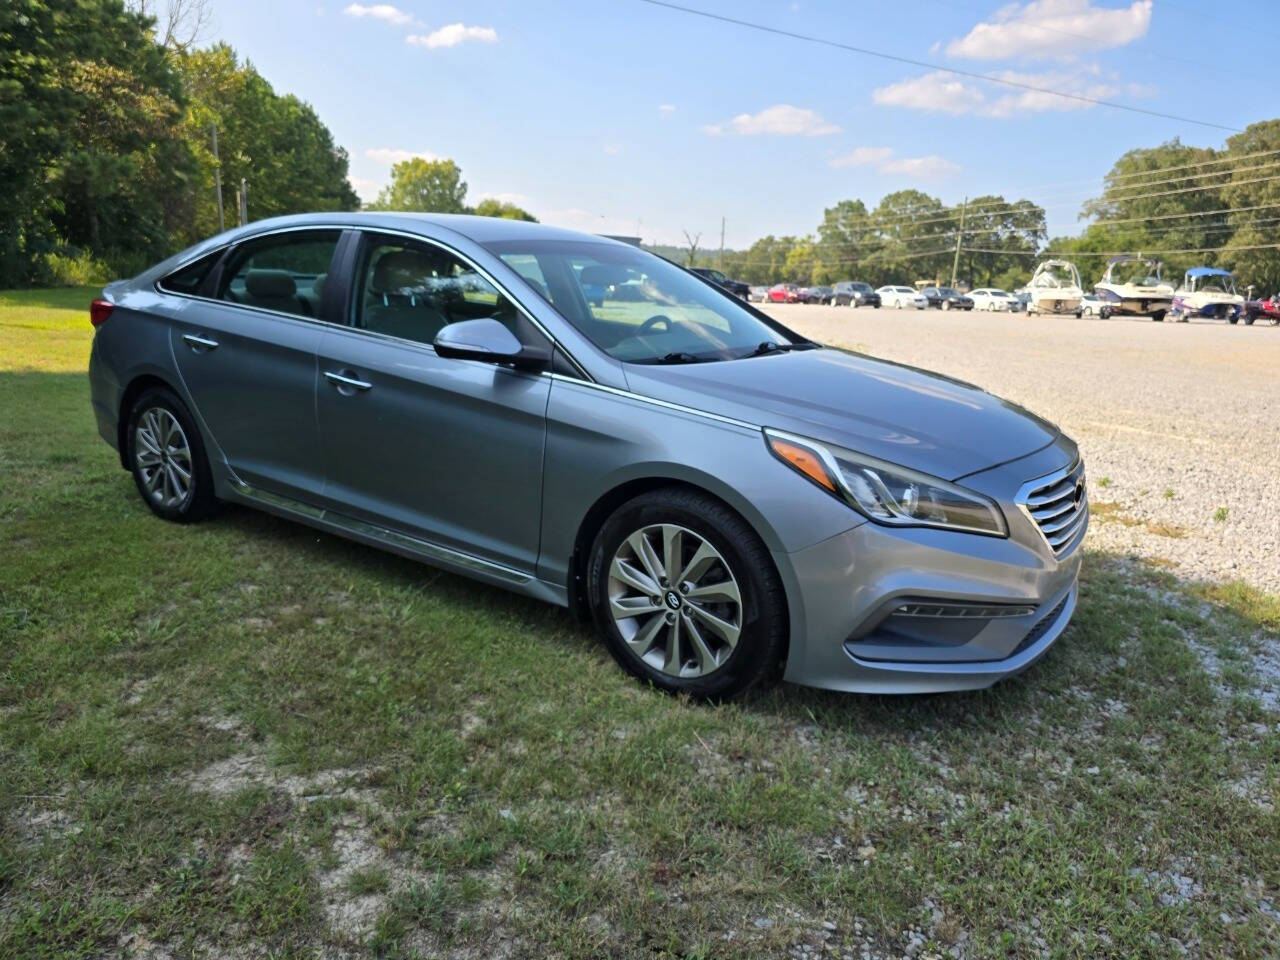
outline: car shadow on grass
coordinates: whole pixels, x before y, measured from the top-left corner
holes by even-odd
[[[1049,699],[1071,690],[1087,690],[1111,672],[1138,673],[1141,683],[1156,683],[1166,691],[1184,686],[1193,701],[1208,694],[1273,705],[1280,687],[1280,601],[1240,584],[1215,585],[1182,579],[1166,567],[1128,556],[1090,550],[1086,557],[1078,606],[1070,626],[1054,646],[1029,668],[984,690],[918,695],[868,695],[833,692],[782,682],[746,695],[736,709],[873,735],[931,730],[941,723],[959,729],[1006,724],[1015,727]],[[418,591],[461,607],[485,611],[544,642],[606,662],[610,657],[589,626],[566,610],[249,508],[228,505],[216,522],[239,530],[247,538],[268,536],[308,562],[341,568],[346,565],[374,575],[392,587]],[[631,683],[619,671],[619,683]]]

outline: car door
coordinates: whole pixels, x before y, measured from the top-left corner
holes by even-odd
[[[531,574],[536,568],[541,518],[542,474],[550,377],[484,362],[439,357],[430,344],[447,323],[485,317],[500,319],[526,344],[550,345],[525,314],[475,266],[439,244],[392,234],[366,232],[350,252],[350,288],[345,325],[327,329],[319,346],[319,386],[316,406],[328,478],[323,502],[329,509],[475,557]]]
[[[249,240],[233,248],[210,277],[200,298],[174,298],[171,345],[178,371],[200,417],[230,467],[240,479],[255,487],[312,500],[324,485],[315,416],[316,354],[323,326],[318,322],[326,279],[342,231],[336,229],[284,231]]]

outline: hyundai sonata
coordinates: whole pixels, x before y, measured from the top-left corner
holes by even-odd
[[[980,688],[1029,666],[1062,634],[1073,612],[1088,509],[1077,447],[1052,424],[966,383],[813,342],[712,283],[630,245],[535,224],[456,215],[314,214],[264,221],[217,236],[105,291],[92,305],[91,393],[98,426],[154,514],[177,523],[205,519],[221,500],[245,504],[575,610],[589,619],[623,668],[662,689],[709,697],[730,696],[772,677],[839,690],[896,693]]]

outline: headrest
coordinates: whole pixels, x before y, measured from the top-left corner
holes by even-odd
[[[252,296],[260,298],[269,298],[290,297],[296,295],[296,285],[291,275],[287,271],[271,269],[263,269],[255,270],[251,269],[247,274],[245,280],[245,286],[248,293]]]
[[[327,273],[321,273],[313,280],[311,288],[313,296],[318,300],[322,299],[325,285],[327,278]]]
[[[433,273],[433,263],[425,254],[412,250],[400,250],[383,254],[375,265],[372,278],[372,290],[377,293],[396,293],[402,291],[421,291],[426,288]]]

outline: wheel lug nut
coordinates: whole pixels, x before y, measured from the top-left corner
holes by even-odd
[[[662,601],[660,597],[655,596],[650,598],[652,605],[657,606],[662,606]]]
[[[680,587],[680,593],[685,594],[689,593],[690,587],[688,583],[682,583]]]
[[[676,614],[673,612],[667,612],[665,619],[668,624],[674,623],[676,620]]]

